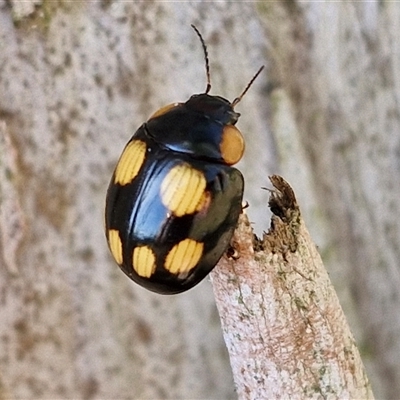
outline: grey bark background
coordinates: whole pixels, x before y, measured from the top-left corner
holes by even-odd
[[[397,398],[400,391],[400,301],[399,297],[400,189],[400,6],[394,2],[378,1],[330,3],[310,2],[71,2],[0,0],[0,302],[0,385],[2,398],[235,398],[233,383],[210,286],[208,281],[180,296],[164,297],[149,293],[130,282],[113,264],[103,235],[103,207],[108,181],[121,150],[138,126],[160,106],[186,98],[205,89],[204,63],[200,43],[190,27],[193,22],[202,32],[209,47],[213,92],[233,100],[262,63],[268,67],[236,109],[243,114],[238,125],[247,139],[246,155],[239,166],[245,176],[250,219],[256,222],[257,233],[268,228],[267,193],[259,188],[268,185],[267,174],[278,173],[290,182],[296,193],[305,220],[322,255],[355,334],[377,398]]]

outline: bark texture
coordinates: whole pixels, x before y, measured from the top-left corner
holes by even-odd
[[[249,217],[259,234],[268,227],[265,214],[267,174],[280,173],[294,186],[304,217],[332,277],[361,349],[377,398],[396,398],[400,392],[399,246],[400,148],[399,127],[400,70],[399,7],[393,2],[378,1],[360,2],[164,2],[0,0],[0,301],[0,387],[4,398],[232,398],[235,393],[211,289],[207,282],[178,297],[162,297],[146,292],[129,281],[113,264],[103,234],[103,210],[106,188],[116,161],[126,142],[145,119],[164,104],[183,100],[205,89],[204,63],[200,44],[189,24],[197,25],[209,46],[213,93],[234,100],[261,64],[268,66],[236,109],[242,114],[238,124],[246,138],[246,155],[238,167],[245,175]]]
[[[400,215],[400,115],[399,110],[400,90],[400,38],[399,34],[400,8],[396,3],[374,1],[330,3],[300,2],[264,3],[259,5],[260,15],[268,37],[272,104],[271,127],[276,138],[280,171],[293,186],[303,210],[314,239],[330,272],[354,331],[372,380],[374,391],[378,398],[397,398],[400,391],[400,370],[398,358],[400,351],[400,266],[400,227],[398,223]]]
[[[242,215],[232,243],[237,259],[224,257],[211,274],[217,306],[221,317],[225,340],[229,352],[236,388],[240,399],[318,399],[322,398],[343,399],[374,399],[360,355],[334,289],[317,251],[304,224],[293,191],[283,179],[277,176],[271,176],[274,189],[271,193],[270,206],[275,215],[272,217],[271,228],[262,240],[255,238],[246,214]]]

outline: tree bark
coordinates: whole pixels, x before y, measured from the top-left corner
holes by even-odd
[[[268,50],[271,108],[271,128],[277,145],[280,173],[293,184],[308,225],[334,283],[359,344],[377,398],[397,398],[400,391],[400,364],[396,355],[400,354],[400,268],[400,226],[397,222],[400,218],[400,170],[399,166],[400,130],[399,102],[400,96],[400,38],[398,34],[400,15],[400,8],[393,2],[342,2],[336,3],[296,2],[259,3],[259,9],[268,39]]]
[[[374,399],[356,344],[325,268],[304,224],[292,188],[279,176],[271,176],[274,188],[271,192],[270,206],[273,213],[270,230],[261,241],[255,237],[247,216],[243,213],[233,240],[235,259],[223,258],[211,274],[217,306],[221,317],[225,340],[228,348],[237,391],[240,399],[318,399],[322,398],[343,399]]]

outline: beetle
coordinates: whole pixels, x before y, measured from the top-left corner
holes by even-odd
[[[186,102],[170,104],[155,112],[134,134],[125,147],[116,166],[107,191],[105,214],[105,228],[107,241],[112,255],[125,274],[138,284],[151,291],[162,294],[174,294],[186,291],[196,285],[211,271],[228,248],[242,208],[244,180],[240,171],[233,167],[242,157],[245,144],[242,134],[235,125],[240,115],[234,109],[261,71],[261,67],[241,94],[231,102],[222,97],[208,94],[211,89],[208,54],[204,40],[196,27],[192,25],[202,44],[206,64],[207,86],[204,93],[192,95]]]

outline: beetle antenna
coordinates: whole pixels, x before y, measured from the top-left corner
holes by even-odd
[[[231,104],[232,108],[233,108],[240,102],[243,97],[247,92],[254,82],[264,68],[266,66],[261,66],[257,72],[250,81],[247,85],[245,89],[243,91],[239,96],[235,98]]]
[[[203,48],[204,55],[206,66],[206,70],[207,84],[206,88],[205,93],[206,94],[210,91],[211,87],[210,73],[209,62],[208,53],[206,45],[202,36],[198,29],[197,29],[195,25],[191,24],[191,27],[194,29],[200,40]]]

